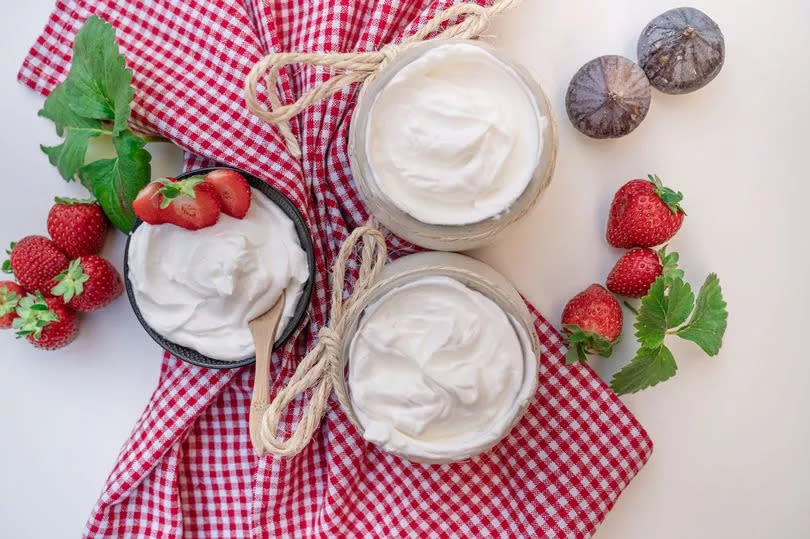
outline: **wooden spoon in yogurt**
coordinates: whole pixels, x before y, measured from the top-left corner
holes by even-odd
[[[267,452],[261,443],[259,435],[261,427],[261,421],[265,411],[269,406],[269,366],[278,326],[285,304],[285,294],[283,290],[278,300],[268,311],[249,322],[249,328],[252,334],[256,352],[255,375],[254,385],[249,416],[249,426],[250,438],[255,451],[261,457],[265,456]]]

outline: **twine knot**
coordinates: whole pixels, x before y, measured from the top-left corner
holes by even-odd
[[[318,333],[318,341],[325,347],[326,351],[329,355],[335,356],[339,355],[341,351],[342,341],[341,336],[329,326],[323,326]]]
[[[268,55],[254,65],[247,77],[244,88],[247,107],[256,115],[269,124],[277,126],[291,155],[299,159],[302,154],[298,141],[292,131],[289,120],[311,105],[318,102],[355,83],[361,82],[366,86],[375,78],[378,72],[406,49],[421,42],[457,39],[470,39],[478,36],[485,29],[491,18],[516,5],[521,0],[493,0],[491,4],[484,6],[473,3],[463,3],[456,4],[436,14],[420,29],[400,42],[386,45],[377,51],[341,53],[327,53],[283,52]],[[281,103],[277,85],[279,73],[282,67],[293,64],[300,64],[329,67],[340,72],[302,95],[293,103],[285,105]],[[264,78],[267,103],[266,109],[260,102],[257,93],[258,82]],[[438,29],[447,23],[444,30]]]
[[[261,423],[257,438],[259,446],[254,448],[260,456],[269,453],[284,456],[296,455],[308,444],[319,425],[325,412],[332,389],[338,376],[343,376],[340,361],[347,320],[364,308],[362,297],[378,278],[387,260],[387,250],[384,235],[373,226],[367,225],[355,229],[342,245],[333,267],[332,300],[329,323],[318,332],[318,342],[301,361],[286,386],[281,389],[262,414]],[[310,389],[312,394],[297,424],[288,439],[278,439],[280,423],[290,403]],[[345,275],[348,264],[356,248],[362,241],[362,246],[357,280],[350,295],[344,301]],[[335,391],[342,406],[348,407],[348,396],[342,390]],[[268,383],[268,380],[257,380],[253,383]]]

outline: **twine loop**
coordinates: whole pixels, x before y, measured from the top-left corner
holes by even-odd
[[[479,36],[493,17],[516,5],[521,0],[493,0],[491,4],[484,6],[474,3],[462,3],[456,4],[438,13],[413,34],[396,43],[385,45],[379,51],[338,53],[281,52],[268,55],[254,65],[247,77],[244,88],[247,106],[254,114],[271,125],[277,125],[289,152],[297,159],[302,155],[299,143],[292,131],[289,120],[311,105],[320,101],[355,83],[361,82],[366,86],[376,77],[377,73],[406,49],[421,42],[457,39],[470,39]],[[300,96],[295,102],[288,104],[281,103],[277,85],[280,70],[286,65],[299,64],[328,67],[340,72]],[[269,107],[265,108],[260,102],[257,93],[258,82],[263,78]],[[432,38],[428,37],[445,24],[449,24]]]
[[[340,359],[348,318],[363,307],[361,297],[378,279],[387,259],[387,249],[384,237],[374,226],[366,225],[355,229],[342,245],[333,268],[330,320],[319,332],[317,344],[301,361],[286,386],[281,389],[262,414],[259,440],[264,450],[275,455],[288,456],[297,454],[308,444],[319,425],[325,412],[332,389],[343,386],[335,383],[338,376],[343,376],[340,367]],[[289,404],[311,388],[312,395],[290,437],[283,440],[278,439],[279,424]],[[345,277],[348,263],[360,241],[362,245],[358,277],[351,294],[344,301]],[[341,390],[336,393],[341,404],[347,410],[348,396]],[[258,380],[254,383],[266,383]]]

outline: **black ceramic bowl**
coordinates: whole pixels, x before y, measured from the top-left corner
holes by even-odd
[[[274,344],[274,349],[279,347],[290,338],[304,318],[308,309],[313,289],[315,261],[312,240],[302,216],[290,200],[280,192],[255,176],[237,168],[224,166],[192,170],[176,177],[182,179],[195,175],[204,174],[214,170],[227,169],[235,170],[244,176],[252,187],[261,192],[277,205],[294,223],[300,244],[307,254],[310,273],[309,279],[305,285],[293,315],[283,332]],[[127,296],[137,319],[149,335],[164,349],[179,358],[194,365],[216,369],[224,369],[241,367],[255,362],[255,356],[241,361],[223,361],[208,357],[194,350],[169,341],[148,325],[142,315],[136,302],[129,276],[128,258],[131,235],[144,222],[137,220],[126,242],[124,261],[124,277]]]

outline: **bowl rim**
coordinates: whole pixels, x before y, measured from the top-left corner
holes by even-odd
[[[305,318],[309,308],[314,287],[315,273],[315,262],[313,241],[305,220],[300,212],[290,199],[273,186],[239,167],[223,166],[208,167],[191,170],[174,177],[178,179],[185,179],[191,176],[205,174],[217,170],[233,170],[244,176],[252,188],[261,192],[280,208],[293,222],[300,244],[306,253],[309,266],[309,276],[292,317],[279,338],[274,342],[273,351],[283,345],[295,334]],[[137,218],[127,237],[124,253],[124,280],[126,292],[130,305],[140,324],[150,337],[166,351],[184,361],[197,366],[213,369],[234,369],[255,363],[255,356],[237,361],[225,361],[211,358],[195,350],[175,343],[167,339],[151,327],[145,320],[136,302],[132,285],[129,276],[129,252],[132,235],[136,229],[144,223]]]

